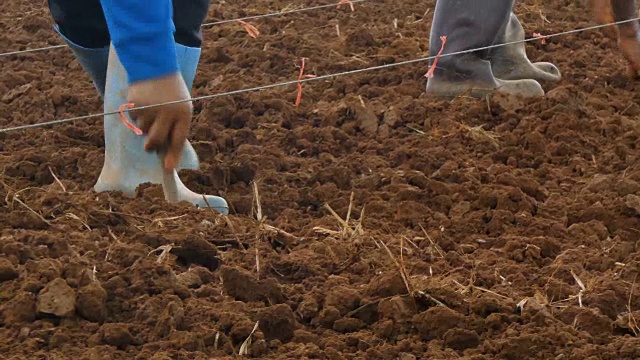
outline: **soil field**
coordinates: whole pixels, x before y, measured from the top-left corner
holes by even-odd
[[[306,83],[301,104],[295,107],[295,85],[197,102],[191,138],[202,162],[202,170],[181,172],[182,178],[193,190],[226,197],[232,208],[228,218],[183,204],[165,204],[159,185],[142,185],[135,197],[91,191],[104,160],[101,118],[0,134],[0,359],[231,359],[239,356],[275,359],[640,359],[640,283],[640,216],[639,83],[626,79],[626,65],[607,31],[594,30],[527,44],[531,59],[557,63],[564,77],[559,83],[544,85],[547,97],[528,101],[495,97],[480,101],[461,97],[449,103],[424,95],[426,62]],[[205,27],[203,55],[192,94],[198,96],[297,79],[299,58],[307,58],[306,74],[323,75],[426,57],[434,0],[371,0],[355,4],[355,10],[329,8],[251,21],[261,32],[254,40],[236,22]],[[0,57],[0,128],[102,112],[101,100],[67,48]],[[0,2],[0,42],[4,51],[60,44],[43,1],[13,0]],[[594,25],[582,1],[526,0],[515,7],[528,34],[547,34]],[[242,1],[213,3],[208,22],[319,4],[316,1]]]

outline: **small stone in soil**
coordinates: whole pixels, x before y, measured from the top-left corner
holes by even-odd
[[[60,317],[68,317],[74,314],[76,303],[76,295],[74,290],[61,278],[56,278],[48,284],[45,287],[40,293],[37,298],[36,310],[40,313],[54,315]]]

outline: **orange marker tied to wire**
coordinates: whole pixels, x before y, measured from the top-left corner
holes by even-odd
[[[137,135],[141,135],[143,134],[142,130],[129,121],[124,113],[124,111],[126,108],[130,109],[134,107],[134,103],[126,103],[128,104],[124,104],[119,107],[119,113],[120,119],[123,123],[126,126],[130,129]]]
[[[546,37],[540,33],[535,33],[534,31],[533,36],[533,37],[537,38],[541,38],[541,44],[544,45],[546,44]]]
[[[302,58],[301,61],[301,66],[299,66],[300,70],[298,78],[298,85],[297,83],[298,92],[295,104],[297,107],[300,103],[302,98],[302,80],[308,78],[314,78],[317,76],[313,75],[304,75],[305,65],[307,58]]]
[[[258,29],[254,26],[246,22],[241,20],[237,20],[238,23],[243,27],[250,37],[255,38],[253,39],[257,38],[260,33]]]
[[[353,3],[349,0],[340,0],[337,6],[337,9],[340,9],[342,5],[348,4],[349,5],[352,12],[354,12],[355,11]]]
[[[447,36],[440,36],[440,39],[442,42],[441,48],[436,56],[432,65],[428,71],[425,75],[425,77],[429,78],[433,78],[435,69],[436,69],[438,61],[443,52],[447,40]]]

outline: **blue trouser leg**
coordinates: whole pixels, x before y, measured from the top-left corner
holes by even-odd
[[[48,0],[49,9],[55,23],[54,29],[69,46],[78,61],[90,77],[100,95],[104,95],[110,40],[108,29],[101,5],[100,0]],[[176,29],[175,37],[176,43],[189,48],[200,48],[202,41],[201,25],[206,17],[209,6],[209,0],[173,0],[174,22]]]
[[[55,26],[55,30],[67,44],[70,48],[78,62],[80,63],[85,72],[89,75],[101,97],[104,97],[106,78],[106,72],[109,54],[109,48],[108,46],[96,48],[87,48],[75,43],[63,34],[61,32],[58,26]]]

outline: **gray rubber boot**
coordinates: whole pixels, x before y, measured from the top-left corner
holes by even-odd
[[[544,62],[531,63],[527,56],[524,42],[508,45],[496,48],[490,49],[490,60],[493,72],[496,77],[506,80],[533,79],[539,81],[559,81],[561,78],[561,74],[558,68],[552,63]],[[511,12],[509,20],[504,29],[499,32],[503,36],[498,40],[498,44],[508,43],[516,41],[521,41],[525,39],[525,32],[520,22],[515,14]]]
[[[447,41],[443,55],[493,45],[500,38],[499,33],[506,25],[509,20],[514,0],[493,0],[489,6],[485,1],[471,0],[438,0],[436,6],[430,37],[430,56],[435,56],[440,49],[440,36],[447,36]],[[434,72],[434,76],[428,80],[426,88],[427,93],[443,97],[455,97],[463,94],[476,97],[482,97],[495,91],[508,94],[528,97],[543,96],[544,92],[539,83],[533,79],[507,80],[496,78],[492,72],[488,49],[465,54],[441,57]]]

